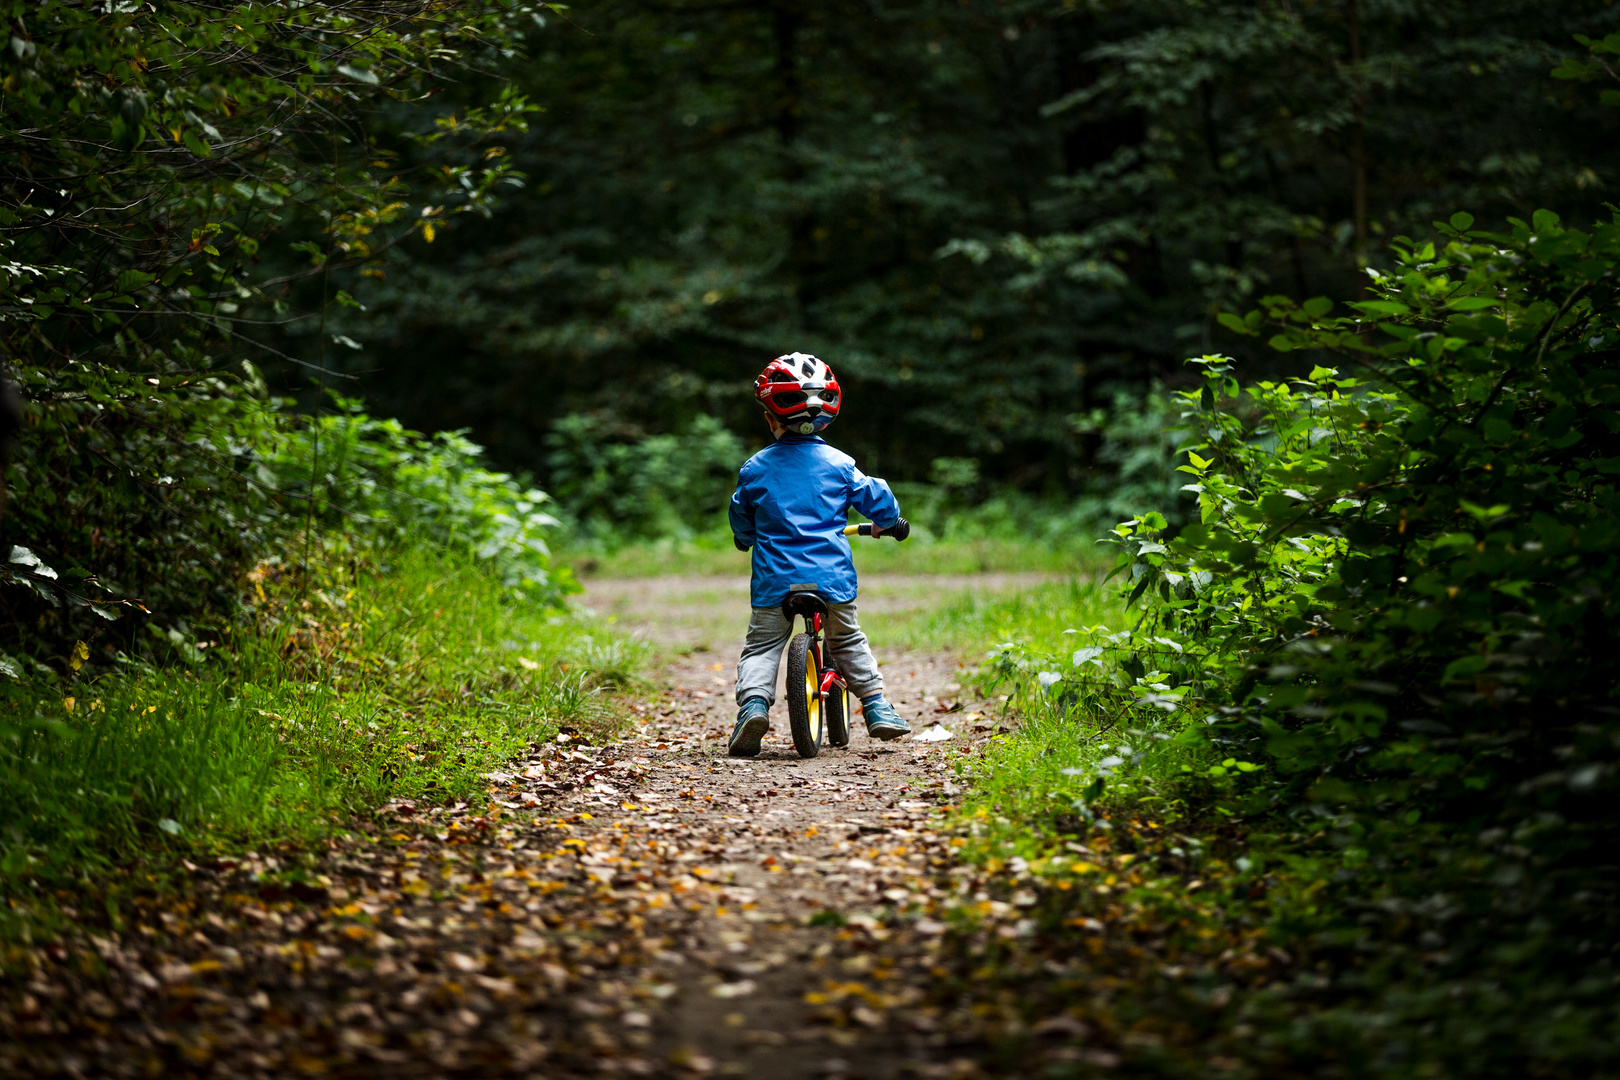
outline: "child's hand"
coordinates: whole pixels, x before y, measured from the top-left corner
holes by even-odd
[[[910,526],[908,520],[902,517],[897,520],[896,524],[884,530],[874,522],[870,534],[875,538],[885,535],[892,535],[899,541],[905,541],[910,535]]]

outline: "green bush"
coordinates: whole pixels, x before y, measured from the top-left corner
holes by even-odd
[[[1101,525],[1098,535],[1105,535],[1115,523],[1133,518],[1146,505],[1162,513],[1171,529],[1179,529],[1194,517],[1192,500],[1184,491],[1184,479],[1177,470],[1186,460],[1183,445],[1193,432],[1176,399],[1155,382],[1141,397],[1124,391],[1115,392],[1110,409],[1070,418],[1079,431],[1100,437],[1094,457],[1098,474],[1078,501],[1077,511]]]
[[[418,231],[427,238],[460,215],[489,212],[499,188],[518,179],[499,154],[469,161],[468,142],[522,130],[530,105],[509,90],[464,104],[459,115],[411,141],[433,153],[412,194],[363,127],[387,101],[424,99],[498,52],[516,50],[535,26],[532,13],[504,0],[442,4],[389,0],[368,4],[173,1],[153,6],[13,3],[4,4],[11,28],[0,68],[0,359],[29,402],[17,454],[6,473],[12,496],[0,532],[12,559],[0,571],[0,592],[0,650],[59,659],[87,641],[98,660],[156,639],[138,632],[148,618],[183,639],[234,603],[243,570],[283,547],[305,514],[257,468],[282,426],[246,357],[267,355],[257,337],[273,325],[297,326],[311,347],[306,362],[325,371],[326,352],[347,342],[307,308],[354,302],[329,288],[332,271],[374,265],[378,252]],[[299,266],[286,265],[283,243],[296,252]]]
[[[151,403],[134,394],[116,407],[55,387],[31,407],[34,452],[12,467],[12,512],[2,527],[19,545],[0,572],[0,610],[14,628],[27,620],[47,628],[46,655],[64,655],[85,641],[95,662],[109,662],[121,652],[147,652],[156,640],[195,660],[194,643],[210,626],[233,619],[246,586],[243,575],[258,561],[298,564],[311,555],[305,542],[332,549],[315,562],[344,551],[375,553],[421,546],[472,556],[491,565],[515,599],[552,607],[577,588],[567,568],[552,568],[546,536],[556,525],[547,494],[484,466],[481,448],[456,431],[428,437],[366,414],[358,402],[336,397],[337,412],[310,418],[284,411],[265,394],[250,366],[248,381],[211,377]],[[36,635],[7,643],[21,657],[41,651]],[[28,665],[5,654],[0,660],[15,675]],[[35,663],[37,672],[61,676],[63,670]],[[142,382],[138,370],[121,376],[134,386]],[[104,477],[105,483],[74,482],[77,476]],[[111,377],[104,370],[93,376],[104,387]],[[154,635],[134,636],[143,623]]]
[[[579,542],[612,547],[630,540],[691,536],[721,527],[739,469],[748,455],[743,440],[711,416],[697,415],[684,433],[647,436],[638,430],[626,430],[594,414],[574,414],[557,421],[547,439],[549,485],[570,518]]]
[[[1009,647],[995,661],[1025,697],[1089,725],[1132,727],[1170,736],[1086,765],[1082,803],[1149,778],[1193,815],[1243,819],[1257,850],[1238,888],[1267,888],[1265,863],[1318,883],[1274,907],[1274,938],[1331,978],[1275,989],[1243,1006],[1255,1017],[1306,1007],[1307,1019],[1273,1024],[1260,1052],[1293,1061],[1333,1054],[1347,1032],[1382,1032],[1381,1071],[1425,1062],[1440,1075],[1594,1074],[1620,1064],[1620,1016],[1615,1009],[1620,880],[1612,855],[1620,841],[1620,707],[1614,670],[1620,528],[1620,217],[1583,232],[1544,210],[1503,236],[1477,230],[1459,213],[1433,242],[1398,241],[1395,269],[1374,279],[1375,297],[1335,317],[1331,301],[1268,298],[1248,316],[1222,315],[1224,326],[1253,335],[1269,324],[1274,348],[1338,355],[1341,368],[1317,367],[1308,379],[1243,388],[1220,357],[1204,357],[1205,386],[1179,396],[1187,423],[1198,433],[1183,469],[1200,497],[1200,519],[1171,537],[1161,514],[1144,513],[1116,529],[1126,598],[1143,609],[1129,632],[1099,628],[1056,650]]]
[[[1144,397],[1116,394],[1114,409],[1071,418],[1077,429],[1098,436],[1097,462],[1101,466],[1079,500],[1038,497],[982,481],[976,458],[936,459],[928,482],[890,482],[920,544],[938,540],[964,546],[996,541],[1019,546],[1038,545],[1088,561],[1097,538],[1147,500],[1161,504],[1178,524],[1186,519],[1192,503],[1177,483],[1178,446],[1184,434],[1171,400],[1157,387]],[[688,542],[705,536],[729,551],[725,509],[748,451],[745,442],[710,416],[698,416],[684,435],[645,435],[637,429],[618,426],[594,414],[574,414],[556,423],[550,435],[549,484],[569,528],[571,545],[584,549],[617,549],[642,540]]]
[[[364,548],[410,547],[424,543],[487,560],[514,594],[526,600],[553,606],[576,587],[568,568],[552,568],[546,536],[559,522],[548,511],[551,499],[546,493],[484,466],[481,448],[460,432],[442,432],[429,437],[404,428],[398,421],[367,416],[360,402],[334,395],[336,413],[297,419],[286,432],[265,438],[258,475],[286,498],[293,514],[303,513],[328,541]]]
[[[278,503],[276,489],[249,473],[259,448],[277,439],[281,424],[250,366],[246,379],[229,374],[195,375],[203,360],[181,341],[161,348],[132,345],[119,368],[81,364],[22,366],[16,371],[27,399],[22,452],[6,471],[9,496],[0,529],[12,560],[0,569],[0,592],[0,649],[61,657],[77,640],[128,650],[140,642],[134,633],[148,617],[188,635],[195,619],[233,606],[244,568],[279,546],[294,526]]]

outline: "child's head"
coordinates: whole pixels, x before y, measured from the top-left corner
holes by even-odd
[[[756,379],[755,393],[771,422],[773,433],[779,428],[788,433],[807,435],[819,433],[827,427],[838,414],[841,402],[840,388],[832,371],[824,362],[809,354],[797,352],[780,356],[771,362]]]

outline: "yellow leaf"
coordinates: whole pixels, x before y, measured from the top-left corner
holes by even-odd
[[[63,702],[65,711],[71,713],[75,710],[76,700],[74,697],[66,697]]]
[[[423,231],[424,238],[428,243],[432,243],[435,239],[436,231],[434,223],[430,221],[424,224]]]
[[[71,670],[77,672],[89,658],[89,650],[87,644],[80,640],[69,654],[68,663]]]

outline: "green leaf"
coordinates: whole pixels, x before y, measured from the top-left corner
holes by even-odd
[[[211,148],[199,137],[192,131],[188,130],[183,133],[184,145],[196,156],[200,158],[207,158],[211,156]]]
[[[1406,304],[1394,301],[1373,300],[1369,301],[1352,302],[1348,305],[1370,315],[1400,315],[1410,313],[1411,309]]]
[[[127,269],[119,274],[114,291],[121,293],[130,293],[149,284],[156,279],[156,275],[132,269]]]
[[[1249,335],[1253,333],[1244,322],[1242,318],[1231,312],[1221,312],[1216,316],[1219,324],[1239,334]]]
[[[1332,311],[1333,303],[1328,297],[1317,297],[1305,301],[1301,308],[1311,319],[1321,319]]]
[[[1561,220],[1558,214],[1550,210],[1544,209],[1539,209],[1534,212],[1532,219],[1532,226],[1536,232],[1542,233],[1554,230],[1559,226]]]
[[[1460,211],[1453,214],[1449,220],[1452,227],[1460,232],[1465,232],[1469,230],[1474,223],[1475,219],[1472,214]]]
[[[356,81],[372,85],[379,85],[380,79],[370,71],[350,64],[337,65],[336,71]]]
[[[1270,338],[1268,342],[1269,347],[1277,351],[1285,352],[1290,351],[1294,348],[1294,342],[1291,338],[1284,334],[1277,334]]]
[[[1458,502],[1461,509],[1482,521],[1497,518],[1509,512],[1511,508],[1508,504],[1499,504],[1486,508],[1465,499]]]

